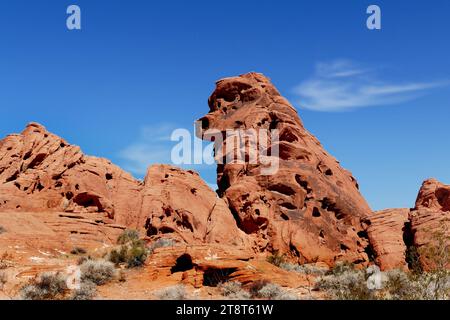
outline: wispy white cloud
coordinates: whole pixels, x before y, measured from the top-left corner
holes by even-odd
[[[294,93],[298,98],[298,105],[306,109],[318,111],[340,111],[364,107],[397,104],[415,99],[424,94],[429,90],[438,87],[449,85],[448,81],[415,82],[401,83],[390,83],[378,78],[374,70],[361,67],[351,61],[345,60],[336,60],[329,63],[318,63],[314,75],[310,78],[304,81],[294,89]]]
[[[175,125],[167,123],[153,126],[145,126],[140,129],[140,133],[135,142],[126,147],[119,152],[119,157],[124,160],[123,168],[139,176],[144,176],[149,165],[156,164],[170,163],[170,157],[172,144],[170,139],[172,131],[177,127]]]

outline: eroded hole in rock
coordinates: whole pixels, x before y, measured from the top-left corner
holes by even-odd
[[[318,208],[316,207],[313,208],[312,216],[315,217],[320,217],[321,215],[321,214]]]
[[[16,182],[13,184],[17,187],[16,188],[20,190],[21,189],[21,185],[17,182]]]
[[[313,189],[309,188],[308,183],[301,175],[297,174],[296,173],[295,177],[296,182],[309,194],[313,191],[311,190]]]
[[[159,229],[157,233],[164,234],[174,233],[175,231],[175,229],[169,226],[163,226],[160,228]]]
[[[345,214],[338,208],[336,203],[330,200],[330,199],[326,197],[319,201],[320,202],[322,203],[322,209],[332,212],[333,212],[337,220],[341,220],[345,218]]]
[[[177,226],[183,229],[189,230],[190,232],[194,232],[193,226],[189,218],[188,214],[181,214],[181,215],[180,219],[176,221]]]
[[[44,188],[44,186],[40,183],[42,182],[38,182],[37,186],[36,184],[36,190],[37,188],[38,192],[42,191]]]
[[[112,180],[113,179],[113,175],[110,173],[106,173],[105,177],[107,181],[108,180]]]
[[[331,169],[327,169],[324,174],[328,176],[332,176],[333,174],[332,170]]]
[[[206,270],[205,271],[203,275],[203,286],[206,286],[215,287],[220,283],[224,283],[230,280],[230,275],[235,272],[236,272],[237,268],[228,268],[220,269],[214,268],[210,268]]]
[[[151,237],[149,236],[157,235],[157,229],[154,227],[152,226],[148,228],[146,233],[147,235],[147,236]]]
[[[23,157],[23,160],[27,160],[31,157],[32,153],[32,151],[28,151]]]
[[[287,185],[281,184],[274,184],[276,185],[272,185],[267,189],[270,191],[278,192],[279,193],[290,196],[294,195],[296,193],[294,189],[291,187]]]
[[[270,130],[275,130],[280,122],[280,120],[278,119],[274,119],[270,122],[269,129]]]
[[[280,206],[289,210],[294,210],[298,208],[293,204],[288,202],[283,202],[285,203],[281,203]]]
[[[73,194],[70,190],[69,192],[66,192],[65,195],[66,199],[71,200],[73,198]]]
[[[365,248],[364,250],[367,255],[370,262],[374,262],[377,256],[376,253],[373,248],[372,244],[369,243]]]
[[[206,117],[205,117],[200,120],[201,122],[201,128],[205,130],[209,128],[210,122],[209,124],[209,119]]]
[[[340,244],[340,250],[345,251],[349,250],[349,247],[344,244]]]
[[[98,196],[84,192],[77,195],[73,198],[73,202],[76,204],[85,208],[92,207],[97,207],[97,208],[99,212],[103,211],[103,207]]]
[[[362,238],[363,239],[368,239],[368,235],[366,231],[362,230],[364,231],[360,231],[357,233],[358,237]]]
[[[190,270],[194,268],[194,267],[191,256],[188,254],[184,254],[177,258],[176,263],[171,269],[171,273],[182,272]]]
[[[279,141],[285,141],[293,143],[298,141],[298,138],[294,132],[290,129],[286,129],[281,133]]]
[[[218,182],[218,187],[221,192],[223,192],[227,190],[231,185],[229,179],[227,175],[223,175],[219,181]]]
[[[435,193],[438,201],[442,208],[442,211],[450,211],[450,192],[448,189],[442,188],[438,188]]]
[[[319,237],[323,239],[325,238],[325,234],[323,230],[322,229],[319,233]]]
[[[18,178],[19,174],[19,173],[17,170],[13,175],[6,179],[5,182],[6,183],[14,181]]]
[[[43,153],[40,153],[32,160],[28,166],[28,168],[32,169],[36,167],[44,161],[47,155]]]
[[[418,248],[414,244],[414,233],[411,227],[411,223],[412,222],[408,221],[404,223],[403,232],[403,241],[405,245],[406,249],[405,254],[405,261],[407,264],[410,271],[417,272],[423,272],[421,263],[420,265],[419,253]]]
[[[286,220],[290,220],[289,216],[287,214],[283,213],[280,214],[282,215],[280,215],[282,219],[288,221]]]
[[[300,252],[296,246],[292,243],[289,244],[289,249],[293,256],[300,258],[302,257],[301,253]]]

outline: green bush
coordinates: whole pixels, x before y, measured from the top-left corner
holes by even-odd
[[[140,237],[139,231],[135,230],[126,230],[118,237],[117,242],[119,244],[126,244],[130,242],[137,241],[141,238]]]
[[[125,230],[118,238],[117,242],[122,245],[117,249],[113,249],[109,254],[109,261],[117,265],[124,263],[126,263],[127,267],[130,268],[142,266],[146,260],[148,255],[148,251],[143,240],[140,239],[139,231],[134,230]]]
[[[275,251],[273,254],[267,257],[267,261],[272,264],[276,266],[281,267],[279,266],[286,262],[286,258],[285,255],[279,253],[279,251]]]
[[[109,261],[117,265],[122,263],[126,263],[127,267],[130,268],[142,266],[145,262],[148,255],[148,251],[143,241],[141,240],[137,240],[123,245],[117,249],[113,249],[109,254]]]

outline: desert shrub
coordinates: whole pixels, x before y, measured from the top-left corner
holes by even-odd
[[[63,299],[68,289],[66,282],[66,278],[60,273],[45,273],[30,281],[30,282],[21,288],[20,293],[22,299],[27,300],[58,300]]]
[[[188,297],[185,286],[183,285],[177,285],[169,287],[168,287],[157,292],[155,294],[156,297],[161,300],[186,300]]]
[[[149,248],[149,252],[152,253],[157,249],[159,248],[168,247],[172,247],[177,245],[177,244],[176,240],[168,238],[161,238],[152,243]]]
[[[271,283],[268,283],[259,290],[257,295],[260,299],[261,298],[272,300],[297,300],[298,298],[281,287],[279,285]]]
[[[355,271],[355,267],[352,263],[345,261],[340,261],[335,264],[335,266],[330,270],[329,274],[338,275],[346,273]]]
[[[74,290],[69,298],[71,300],[92,300],[93,298],[96,294],[96,287],[95,283],[89,281],[85,281],[81,283],[79,288]]]
[[[141,240],[134,240],[126,244],[123,244],[120,248],[112,250],[109,254],[109,261],[117,265],[122,263],[126,263],[128,268],[138,267],[143,265],[146,260],[148,255],[148,251],[146,247],[145,248],[145,243]]]
[[[254,282],[249,286],[249,291],[250,293],[252,298],[254,298],[258,297],[258,294],[261,289],[268,284],[269,284],[269,281],[265,280],[258,280]]]
[[[91,260],[93,259],[89,256],[80,256],[77,260],[77,265],[79,265],[79,266],[83,264],[85,262],[89,260]]]
[[[102,285],[110,281],[114,277],[115,273],[115,268],[113,263],[103,260],[88,260],[80,265],[81,275],[81,280],[84,282],[92,282],[97,285]]]
[[[317,266],[312,264],[308,264],[300,265],[288,263],[281,263],[279,268],[285,269],[283,270],[307,274],[320,275],[324,275],[328,270],[324,268],[321,268]]]
[[[420,259],[419,251],[416,246],[412,245],[407,247],[406,254],[406,261],[408,265],[410,271],[414,274],[420,274],[424,271],[421,264]]]
[[[416,300],[416,294],[417,290],[416,283],[411,280],[411,276],[400,270],[392,270],[385,273],[387,279],[383,287],[384,291],[381,295],[383,299],[396,300]]]
[[[348,270],[347,267],[343,268],[340,265],[338,270],[333,269],[331,274],[326,275],[319,278],[315,285],[316,289],[323,290],[327,292],[333,299],[344,300],[370,300],[374,298],[372,291],[368,288],[364,271],[360,270]]]
[[[137,241],[141,238],[140,237],[139,231],[135,230],[129,230],[127,229],[118,237],[117,242],[119,244],[125,244],[130,242]]]
[[[0,234],[6,233],[7,230],[2,226],[0,226]]]
[[[76,247],[72,249],[70,253],[74,255],[83,255],[87,253],[86,249],[80,247]]]
[[[418,292],[424,299],[437,300],[444,300],[450,298],[450,239],[448,227],[450,223],[449,219],[443,219],[439,228],[431,233],[432,240],[426,245],[418,249],[419,257],[427,264],[429,271],[415,276],[416,287]]]
[[[251,298],[251,294],[242,288],[242,284],[239,282],[233,282],[231,281],[229,282],[220,283],[218,286],[223,296],[233,300],[247,300]]]
[[[279,251],[275,251],[273,254],[267,257],[267,261],[272,264],[279,267],[281,265],[286,262],[286,258],[285,255],[279,253]]]

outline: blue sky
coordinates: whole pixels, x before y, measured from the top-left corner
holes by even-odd
[[[268,1],[261,0],[193,1],[36,0],[32,1],[14,0],[0,2],[0,136],[21,131],[27,122],[38,121],[51,131],[82,147],[85,153],[109,158],[140,177],[150,162],[168,162],[172,142],[164,140],[173,128],[192,128],[193,122],[208,111],[207,100],[217,79],[253,71],[261,72],[270,77],[282,93],[294,104],[306,126],[341,163],[355,175],[367,200],[373,209],[413,206],[420,183],[430,176],[450,184],[448,161],[450,157],[448,121],[450,117],[450,24],[448,20],[450,2],[446,0],[422,1],[366,1],[362,0]],[[82,12],[82,31],[69,31],[66,27],[66,8],[71,4],[80,5]],[[382,12],[382,31],[369,31],[366,27],[366,8],[371,4],[380,5]],[[208,183],[215,183],[215,166],[201,166],[197,168]]]

